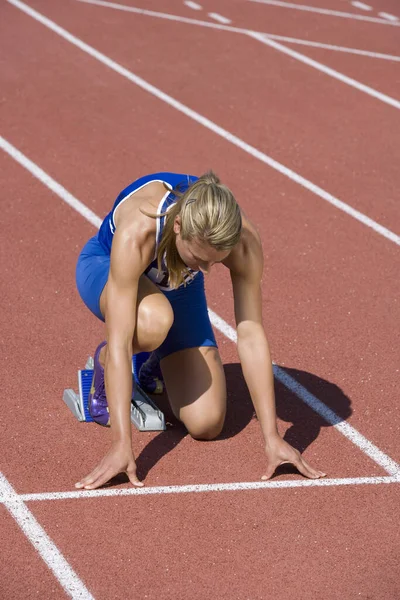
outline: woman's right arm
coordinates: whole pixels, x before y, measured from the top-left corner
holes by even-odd
[[[112,443],[131,443],[130,407],[132,392],[132,342],[135,331],[138,284],[140,276],[145,267],[141,268],[140,251],[137,244],[127,232],[117,230],[113,243],[111,254],[111,263],[106,294],[106,311],[105,318],[107,337],[107,347],[105,367],[105,383],[110,415]]]
[[[130,412],[132,392],[132,344],[135,331],[139,278],[151,261],[154,250],[151,233],[139,227],[139,221],[133,228],[122,226],[116,230],[112,245],[110,271],[106,291],[106,311],[105,318],[107,334],[107,348],[105,366],[105,386],[110,415],[111,435],[111,447],[107,454],[92,472],[75,485],[79,488],[94,489],[102,485],[121,472],[126,472],[132,484],[138,486],[144,485],[138,480],[136,473],[136,465],[132,449]]]

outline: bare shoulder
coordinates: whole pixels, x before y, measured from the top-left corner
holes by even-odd
[[[223,264],[230,269],[232,276],[236,276],[245,277],[246,279],[261,278],[263,267],[263,251],[260,236],[254,224],[242,213],[242,230],[241,237],[238,243],[233,249]]]
[[[127,198],[121,202],[119,206],[115,209],[114,217],[116,228],[122,227],[127,228],[139,226],[139,229],[148,228],[156,230],[156,218],[144,214],[156,215],[158,207],[162,199],[168,191],[161,182],[155,181],[149,183],[142,188],[133,193]]]
[[[156,241],[157,220],[156,216],[159,204],[163,197],[168,192],[161,182],[151,182],[143,188],[132,194],[118,206],[114,214],[114,219],[116,227],[113,243],[113,250],[111,254],[111,262],[126,263],[132,263],[132,252],[141,258],[138,263],[143,270],[153,259]]]

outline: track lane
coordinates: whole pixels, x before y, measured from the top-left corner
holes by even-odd
[[[201,10],[193,10],[186,6],[179,0],[169,2],[167,9],[164,3],[159,0],[152,0],[144,2],[140,0],[114,0],[115,4],[177,16],[217,24],[218,22],[208,16],[208,12],[215,12],[231,20],[230,26],[252,30],[277,35],[290,36],[317,42],[328,43],[344,46],[352,46],[367,50],[392,54],[398,52],[398,39],[399,33],[398,26],[394,26],[381,18],[382,23],[373,23],[351,19],[341,18],[314,13],[291,10],[259,4],[243,0],[209,0],[197,3],[201,6]],[[354,16],[360,15],[359,11],[354,11]],[[373,18],[379,18],[376,11]]]
[[[65,599],[69,597],[63,590],[41,559],[35,550],[27,540],[13,519],[4,506],[0,505],[0,516],[2,528],[2,554],[0,564],[0,575],[1,579],[0,590],[3,597],[12,599],[21,598],[28,600],[50,597],[60,599]]]
[[[346,245],[349,235],[347,228],[352,226],[345,216],[337,217],[333,221],[330,213],[323,206],[316,210],[317,203],[311,202],[307,210],[315,210],[314,227],[309,231],[310,223],[301,216],[302,229],[299,229],[299,216],[296,211],[304,212],[303,195],[299,195],[297,186],[290,184],[291,190],[278,192],[283,184],[274,172],[264,180],[260,177],[258,166],[252,161],[246,162],[235,149],[224,147],[217,159],[218,172],[226,173],[226,177],[238,191],[245,207],[251,198],[259,198],[259,180],[268,189],[275,190],[278,195],[270,201],[268,206],[258,206],[257,216],[266,223],[265,236],[268,241],[268,266],[286,275],[284,281],[277,282],[275,291],[269,292],[271,282],[267,281],[265,306],[267,310],[267,316],[271,314],[270,298],[280,298],[282,302],[276,302],[273,314],[276,318],[276,334],[271,326],[271,340],[275,352],[275,339],[279,340],[279,347],[282,351],[282,359],[290,366],[297,364],[310,372],[317,372],[328,380],[334,377],[337,382],[338,372],[340,381],[351,381],[351,391],[364,402],[363,385],[367,380],[370,386],[372,377],[374,388],[368,388],[368,404],[366,410],[370,416],[371,429],[369,433],[374,438],[375,425],[382,422],[381,407],[387,406],[387,413],[383,418],[388,420],[388,428],[382,427],[382,438],[389,432],[394,443],[396,439],[396,431],[389,431],[392,424],[390,420],[395,409],[391,400],[392,394],[390,383],[395,355],[391,356],[379,376],[375,375],[377,357],[387,346],[386,338],[391,338],[391,328],[390,313],[386,314],[386,327],[381,320],[376,328],[382,333],[375,333],[371,351],[361,360],[354,361],[354,345],[357,339],[361,345],[365,345],[364,313],[368,319],[368,302],[362,310],[362,317],[358,322],[358,332],[351,344],[345,335],[345,351],[342,362],[338,363],[338,356],[343,355],[343,343],[337,333],[338,323],[346,332],[349,322],[353,323],[352,303],[357,292],[353,283],[354,271],[359,273],[359,279],[363,281],[365,291],[361,291],[360,303],[365,304],[364,299],[370,292],[370,280],[376,281],[376,290],[381,285],[386,286],[388,278],[395,282],[394,270],[387,267],[382,271],[382,263],[373,258],[373,253],[381,251],[381,240],[377,240],[376,251],[371,245],[369,232],[363,232],[361,245],[368,244],[369,262],[373,261],[376,266],[367,278],[363,270],[363,255],[357,250],[356,254],[349,257]],[[94,195],[90,189],[90,203],[94,209],[100,201],[104,207],[103,215],[109,208],[109,199],[103,196],[104,190],[103,181],[107,185],[120,166],[116,163],[116,171],[110,167],[114,164],[111,159],[113,148],[121,147],[121,139],[124,139],[124,146],[127,155],[130,147],[133,152],[137,151],[136,139],[142,134],[140,128],[137,135],[132,135],[133,129],[128,130],[131,135],[121,134],[116,141],[111,134],[112,128],[102,133],[104,140],[108,135],[111,152],[105,155],[99,152],[100,162],[96,164],[97,155],[88,163],[87,156],[79,154],[79,145],[63,146],[63,152],[69,152],[64,161],[60,161],[54,150],[57,146],[58,124],[54,119],[52,131],[54,139],[50,147],[41,147],[34,149],[46,159],[52,173],[67,173],[68,177],[62,174],[61,181],[65,183],[75,173],[73,180],[73,190],[79,185],[79,198],[87,192],[87,182],[96,181],[100,186]],[[297,317],[292,321],[288,321],[285,307],[288,301],[288,293],[293,286],[293,280],[298,287],[300,280],[309,274],[309,264],[313,265],[312,270],[316,280],[323,277],[315,294],[315,281],[310,281],[306,288],[299,286],[297,296],[290,297],[291,311],[296,303],[299,309],[293,313]],[[184,145],[171,147],[169,140],[173,137],[172,133],[166,140],[165,150],[162,145],[162,140],[157,136],[159,156],[168,155],[172,165],[176,165],[187,152]],[[320,298],[326,294],[326,289],[335,289],[338,279],[346,295],[334,314],[329,303],[321,303]],[[78,97],[83,94],[88,100],[83,107],[77,103],[76,111],[86,110],[88,119],[92,110],[96,107],[96,117],[102,116],[105,106],[100,111],[94,103],[95,90],[92,96],[87,96],[89,86],[79,89],[77,81]],[[242,172],[232,175],[228,166],[240,160],[242,167],[253,181],[244,185]],[[341,261],[341,272],[337,272],[336,283],[330,280],[335,267],[337,244],[343,249]],[[288,223],[298,232],[291,235],[292,246],[287,246],[285,254],[282,243]],[[322,322],[326,333],[325,345],[316,349],[313,338],[320,330]],[[329,228],[332,237],[330,242],[332,253],[328,261],[324,252],[321,253],[321,243],[324,250],[329,241],[324,239]],[[69,107],[71,122],[66,122],[65,131],[70,130],[71,140],[74,138],[72,102]],[[311,329],[305,334],[298,335],[296,324],[300,330],[304,325],[305,317]],[[104,142],[92,134],[92,148],[101,148]],[[215,139],[206,132],[199,133],[206,143],[215,143]],[[270,261],[275,251],[279,257],[284,256],[284,263]],[[107,172],[107,180],[98,181],[98,171]],[[318,321],[314,322],[309,315],[311,310],[318,313]],[[380,398],[380,405],[373,409],[375,396]],[[301,261],[293,264],[292,251]],[[388,260],[395,256],[393,249],[389,248]],[[126,177],[131,177],[130,165],[127,165]],[[109,123],[106,118],[100,118],[102,125]],[[326,331],[326,324],[329,315],[332,319]],[[357,426],[363,431],[362,418]],[[303,238],[303,231],[307,231],[307,242]],[[78,166],[81,170],[78,177],[75,171]],[[388,301],[388,312],[394,308]],[[121,187],[119,182],[115,182],[115,189]],[[353,244],[356,249],[358,244],[354,238]],[[87,119],[82,117],[80,123],[85,123]],[[354,374],[355,363],[359,371]],[[228,309],[227,318],[232,322]],[[395,288],[390,296],[396,296]],[[331,337],[334,343],[329,348]],[[115,196],[114,189],[109,195]],[[298,242],[293,239],[298,234]],[[285,336],[282,330],[285,323]],[[10,120],[11,125],[15,126],[14,121]],[[154,163],[147,166],[150,170]],[[240,195],[240,189],[246,192]],[[371,323],[371,332],[375,328]],[[173,155],[173,151],[177,151],[177,155]],[[390,444],[386,450],[392,449]],[[120,104],[117,111],[124,105]],[[38,118],[34,121],[41,123]],[[343,310],[348,306],[349,310]]]
[[[400,63],[349,54],[317,48],[306,47],[284,42],[284,45],[302,53],[310,58],[365,84],[395,99],[400,99]],[[363,103],[362,99],[356,104],[361,107]],[[396,56],[400,56],[400,43],[399,50]],[[399,120],[398,116],[394,115],[394,119]]]
[[[109,432],[93,425],[78,424],[61,401],[62,387],[75,386],[76,369],[86,360],[86,353],[92,351],[101,337],[101,325],[85,311],[71,284],[76,256],[75,239],[87,226],[80,216],[62,204],[13,162],[6,167],[9,174],[15,173],[13,184],[15,203],[5,219],[10,235],[7,240],[8,249],[15,258],[5,276],[8,291],[3,304],[2,327],[9,332],[6,347],[5,359],[10,377],[5,384],[5,393],[13,403],[7,421],[11,436],[10,443],[2,449],[2,468],[19,492],[71,489],[73,483],[104,451],[109,439]],[[240,373],[233,344],[225,345],[218,334],[229,385],[230,414],[223,439],[212,444],[201,444],[186,437],[183,429],[176,425],[168,434],[134,434],[134,445],[142,475],[149,473],[147,484],[164,485],[256,479],[262,474],[264,463],[259,426],[252,418],[252,409]],[[291,395],[281,390],[281,425],[283,432],[291,422],[293,439],[308,447],[309,460],[330,463],[330,476],[362,476],[383,474],[381,470]],[[354,454],[350,465],[330,455],[329,447],[337,443],[343,444],[343,454]],[[23,212],[23,194],[27,187],[36,210],[34,226],[30,211]],[[28,345],[30,354],[21,356],[18,350],[24,342]],[[244,446],[240,433],[245,427],[247,440]],[[48,223],[53,223],[43,240],[42,233]],[[21,381],[17,374],[22,372],[28,373]],[[24,416],[30,415],[29,428]],[[16,279],[19,283],[18,287],[11,285]],[[31,254],[34,239],[35,255]]]
[[[177,505],[162,501],[135,503],[133,514],[132,505],[111,499],[103,504],[85,504],[80,510],[82,526],[78,547],[76,530],[77,506],[74,502],[64,503],[58,509],[51,503],[40,506],[30,503],[30,507],[81,574],[85,574],[96,597],[107,597],[108,592],[113,592],[116,580],[126,597],[133,589],[144,590],[160,598],[170,585],[185,598],[194,584],[201,584],[207,592],[207,582],[213,580],[213,591],[220,589],[222,595],[232,589],[232,580],[239,598],[242,591],[242,578],[234,576],[243,574],[244,564],[252,565],[252,570],[245,573],[247,589],[244,593],[253,592],[252,598],[264,593],[266,570],[269,578],[268,586],[280,597],[288,591],[298,590],[329,598],[342,585],[344,591],[350,585],[366,594],[376,589],[376,597],[387,600],[397,593],[397,584],[392,575],[396,568],[390,551],[395,557],[399,539],[393,537],[393,518],[391,508],[397,490],[362,490],[358,488],[345,494],[338,491],[319,497],[317,489],[310,494],[285,496],[285,513],[281,512],[282,502],[276,495],[258,498],[251,496],[226,499],[219,495],[214,501],[183,500]],[[3,158],[7,164],[5,170],[9,175],[10,196],[14,202],[6,212],[9,236],[9,248],[14,248],[15,262],[7,274],[7,291],[3,327],[29,333],[27,339],[21,334],[9,340],[10,356],[18,357],[17,351],[23,343],[28,343],[35,357],[35,361],[25,358],[21,363],[13,362],[16,374],[31,368],[32,377],[17,388],[10,388],[10,397],[19,399],[9,423],[16,443],[4,457],[14,483],[18,481],[18,489],[32,490],[40,477],[39,486],[65,487],[69,490],[74,468],[78,471],[90,466],[104,448],[105,432],[99,428],[80,425],[74,421],[60,401],[55,400],[71,373],[71,385],[74,385],[78,349],[84,361],[87,347],[93,348],[99,338],[100,325],[85,311],[71,286],[76,253],[91,228],[69,208],[65,207],[10,159]],[[354,361],[354,349],[358,340],[365,340],[364,321],[357,319],[358,334],[353,339],[354,347],[347,355],[339,357],[340,333],[346,331],[348,324],[342,310],[357,292],[361,294],[370,292],[370,279],[377,287],[384,282],[388,291],[395,290],[392,286],[394,265],[385,265],[394,255],[393,247],[387,242],[348,221],[345,215],[336,216],[333,229],[330,212],[313,198],[309,204],[303,205],[306,195],[297,193],[298,188],[292,184],[282,184],[282,178],[276,174],[269,178],[257,178],[261,166],[225,144],[221,156],[218,142],[201,150],[199,141],[199,152],[193,162],[194,168],[201,164],[199,157],[208,150],[209,160],[215,156],[215,162],[227,181],[229,176],[242,198],[247,210],[251,212],[260,207],[256,214],[259,221],[266,219],[263,229],[268,246],[268,268],[275,273],[275,288],[270,286],[272,272],[268,272],[267,283],[269,292],[266,303],[268,327],[271,331],[275,357],[280,351],[285,360],[292,360],[296,366],[305,368],[309,363],[318,375],[329,372],[323,357],[316,357],[317,336],[322,324],[310,322],[318,303],[313,296],[317,280],[320,286],[318,292],[326,287],[335,298],[334,308],[324,300],[322,312],[336,325],[336,330],[329,324],[329,334],[336,336],[331,356],[336,362],[332,373],[334,382],[345,360]],[[66,187],[71,181],[75,192],[87,192],[92,208],[109,210],[110,197],[114,198],[116,190],[108,191],[120,175],[129,176],[132,168],[128,152],[138,141],[131,140],[132,130],[129,126],[111,144],[110,152],[126,141],[126,153],[119,162],[118,148],[114,156],[102,152],[106,131],[97,137],[97,128],[93,126],[91,150],[95,153],[92,160],[88,160],[79,137],[86,138],[83,129],[77,137],[72,127],[78,113],[81,117],[80,127],[86,122],[78,101],[82,96],[77,93],[77,102],[68,105],[70,120],[64,130],[64,136],[76,137],[76,144],[68,146],[66,137],[57,143],[58,125],[56,118],[47,130],[47,143],[34,135],[45,122],[49,105],[44,105],[41,120],[34,130],[24,126],[17,111],[7,126],[15,144],[18,140],[34,159],[37,152],[43,161],[41,166],[54,168]],[[194,443],[186,438],[175,445],[179,436],[153,444],[148,448],[141,466],[149,468],[154,457],[162,457],[150,472],[148,481],[170,483],[174,477],[180,484],[185,476],[188,482],[196,482],[203,477],[232,480],[232,464],[237,475],[243,473],[243,479],[248,479],[249,465],[262,468],[262,455],[257,424],[251,421],[241,435],[211,444]],[[333,462],[332,469],[353,475],[360,468],[360,474],[370,474],[375,467],[329,427],[319,431],[317,423],[318,440],[306,452],[310,460],[324,461],[325,457]],[[168,153],[171,164],[190,151],[184,142],[178,150],[168,143],[173,134],[175,122],[171,120],[164,140],[143,153],[147,155],[144,161],[146,168],[149,155],[153,157],[152,164]],[[383,344],[390,331],[389,324],[393,307],[388,301],[386,310],[368,324],[373,328],[383,326],[374,343]],[[359,279],[365,279],[364,286],[338,302],[338,298],[356,272],[366,264],[361,259],[369,258],[368,273],[363,272]],[[230,307],[225,308],[227,292],[219,283],[218,290],[214,279],[209,279],[210,300],[229,317]],[[388,413],[384,416],[378,414],[378,421],[368,414],[370,425],[377,440],[377,425],[381,427],[382,440],[386,439],[393,413]],[[139,552],[142,543],[147,549],[151,538],[155,560],[156,576],[148,583],[148,556]],[[276,196],[268,206],[261,207],[253,201],[260,196],[259,180],[266,189],[275,190]],[[107,556],[107,567],[100,572],[92,568],[91,557],[95,547],[97,553],[99,548],[104,548],[103,556]],[[302,437],[309,429],[311,416],[301,411],[295,421]],[[174,554],[184,563],[187,579],[182,580],[168,558]],[[146,450],[145,445],[160,436],[141,434],[135,441],[135,448]],[[235,349],[228,342],[222,347],[224,362],[235,361]],[[378,548],[372,544],[371,554],[366,555],[362,547],[371,547],[371,536],[377,525],[381,536]],[[294,337],[294,331],[305,329],[299,319],[306,315],[312,328],[301,338]],[[343,566],[332,569],[332,564],[339,565],[346,552],[350,552],[350,559],[346,561],[346,573],[352,573],[352,582],[343,577]],[[156,526],[150,533],[143,525],[143,520],[150,511],[155,519]],[[303,577],[314,567],[323,572],[324,580],[314,577],[311,583]],[[351,235],[358,256],[346,255],[345,241]],[[28,406],[32,408],[34,430],[28,430],[24,421]],[[310,224],[304,220],[304,205],[315,215],[316,221],[309,230]],[[133,538],[135,544],[134,555],[136,567],[126,570],[126,562],[132,551]],[[331,278],[338,259],[338,246],[342,252],[342,271]],[[60,436],[62,436],[66,459],[60,462],[60,456],[54,453],[54,448],[60,447]],[[236,367],[233,371],[232,388],[239,392],[240,376]],[[281,331],[283,321],[287,329],[287,347],[281,345]],[[305,511],[314,518],[311,528],[302,524]],[[218,512],[223,505],[229,529],[225,529]],[[225,551],[231,548],[228,538],[236,544],[233,558],[225,555]],[[209,133],[200,132],[197,140],[215,140]],[[288,300],[297,308],[287,321]],[[332,455],[332,448],[343,450],[345,460]],[[93,506],[100,515],[101,525],[93,523]],[[208,559],[210,548],[214,548],[216,556],[215,565]],[[231,174],[231,164],[240,164],[242,171]],[[63,471],[63,465],[73,456],[70,471]],[[346,529],[336,533],[344,520],[344,514],[348,519]],[[203,541],[199,543],[198,524],[203,525]],[[98,105],[89,103],[86,108],[88,116]],[[325,253],[334,240],[337,248],[331,248],[328,261]],[[293,416],[282,413],[281,419],[290,423]],[[397,436],[393,435],[393,439],[387,445],[396,449]],[[288,585],[282,590],[281,581],[288,578],[293,590]],[[281,235],[288,235],[290,225],[290,239],[283,245]],[[248,413],[246,408],[240,418],[241,423],[246,422]],[[380,408],[386,411],[389,399],[385,397]],[[218,532],[221,548],[215,546],[215,532]],[[300,542],[295,543],[293,533],[297,527]],[[43,237],[43,231],[50,221],[52,228]],[[254,179],[248,185],[243,170]],[[351,385],[358,384],[350,368]],[[299,281],[305,277],[310,277],[303,288]],[[368,300],[366,300],[363,318],[368,314]],[[239,393],[232,399],[237,403],[242,399]],[[329,523],[331,528],[321,528],[321,522]],[[187,473],[182,472],[182,464],[190,467]],[[304,564],[299,557],[308,556],[308,563]],[[333,390],[334,403],[338,401],[337,391]],[[371,358],[370,364],[376,369],[376,359]],[[360,420],[364,434],[365,415]],[[43,381],[50,382],[43,393]],[[321,382],[318,378],[314,384],[321,389]],[[20,312],[18,320],[15,309],[18,304]],[[154,128],[151,139],[158,139]],[[32,257],[32,245],[38,255]],[[50,258],[48,251],[50,247],[54,253]],[[326,559],[320,550],[327,550]],[[52,95],[46,91],[46,101]],[[88,164],[80,165],[81,160],[86,160]],[[390,374],[391,362],[386,366]],[[159,582],[165,587],[160,592]],[[152,112],[152,106],[148,103],[147,108]],[[88,91],[82,86],[80,93]],[[53,82],[58,82],[55,72]],[[52,141],[51,149],[45,147]],[[202,560],[202,570],[197,569]],[[106,172],[108,178],[100,178]],[[308,270],[312,263],[312,275]],[[49,324],[49,312],[53,320]],[[58,528],[56,518],[62,524]],[[223,566],[223,574],[217,569]],[[72,322],[77,329],[71,330]],[[31,457],[28,464],[25,456]],[[70,254],[69,244],[74,250]],[[37,409],[38,400],[42,408]],[[95,116],[102,115],[102,109]],[[106,118],[100,124],[108,123]],[[278,307],[278,299],[283,303]],[[20,449],[24,445],[24,455]],[[122,514],[128,517],[123,521]],[[252,535],[249,534],[251,522]],[[299,228],[299,219],[303,226]],[[257,556],[256,550],[262,550]],[[60,108],[64,106],[60,100]],[[376,407],[375,399],[371,399]],[[315,519],[316,514],[321,520]]]
[[[253,66],[241,74],[239,86],[237,72],[231,58],[233,37],[211,32],[187,30],[176,24],[155,23],[145,40],[131,39],[129,24],[123,14],[120,18],[121,36],[115,44],[114,37],[115,30],[99,19],[89,29],[85,25],[94,13],[91,6],[77,5],[81,24],[73,31],[97,47],[101,38],[101,50],[173,96],[179,91],[178,97],[183,102],[271,156],[378,221],[382,219],[382,225],[391,226],[399,219],[396,182],[398,175],[389,157],[396,154],[398,142],[397,131],[392,122],[398,117],[396,110],[353,89],[265,47],[264,60],[272,61],[268,66],[268,80],[259,58],[260,52],[259,42],[237,37],[235,50]],[[184,62],[210,80],[206,95],[200,94],[196,82]],[[190,44],[183,60],[179,47],[185,36],[190,36]],[[72,9],[63,22],[68,29],[75,16]],[[376,196],[385,197],[384,210],[375,203]],[[247,115],[241,126],[237,118],[239,113]],[[165,67],[165,56],[175,68]],[[51,4],[51,16],[57,9],[57,4]],[[225,81],[222,97],[219,81]],[[136,22],[141,23],[144,17],[135,17]],[[126,63],[125,56],[136,56]],[[108,11],[101,10],[105,19]],[[377,180],[376,171],[382,175]],[[33,28],[42,27],[34,23]],[[209,42],[204,44],[205,35]],[[158,54],[156,47],[162,48]]]
[[[268,494],[249,492],[241,493],[184,495],[178,499],[171,497],[122,498],[80,501],[62,501],[60,507],[54,503],[29,503],[30,508],[67,553],[71,554],[97,600],[142,595],[151,600],[158,598],[185,598],[193,594],[200,600],[213,596],[226,600],[233,598],[263,600],[268,596],[288,600],[294,597],[311,599],[323,597],[332,600],[342,597],[357,596],[366,600],[371,594],[375,600],[393,600],[400,590],[396,575],[399,537],[394,506],[397,488],[386,486],[384,488],[324,491],[320,490],[286,491],[284,498],[278,490]],[[85,532],[78,539],[74,530],[77,514],[85,525]],[[101,569],[93,569],[92,554],[94,549],[104,560]],[[55,527],[54,510],[63,511],[63,526]]]
[[[218,0],[218,12],[229,17],[234,25],[268,33],[298,37],[311,40],[345,46],[357,47],[374,51],[397,54],[398,48],[398,41],[400,33],[399,27],[383,23],[371,23],[363,21],[282,8],[276,6],[259,4],[260,3],[239,0],[232,2],[225,0]],[[324,8],[332,8],[327,7],[324,3]],[[374,17],[378,16],[375,12]]]

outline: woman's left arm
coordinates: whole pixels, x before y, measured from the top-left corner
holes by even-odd
[[[261,282],[263,267],[263,258],[261,244],[257,235],[253,230],[245,232],[244,241],[236,254],[235,250],[225,263],[230,269],[233,289],[238,351],[244,376],[263,434],[267,459],[267,469],[261,479],[269,479],[273,474],[278,466],[285,463],[292,463],[304,476],[315,479],[323,477],[324,473],[311,467],[302,457],[299,451],[293,448],[281,438],[277,429],[273,371],[269,347],[262,320],[262,307]]]

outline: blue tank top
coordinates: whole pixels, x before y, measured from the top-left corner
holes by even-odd
[[[103,221],[97,235],[99,241],[105,250],[111,253],[112,240],[116,229],[114,218],[115,212],[118,206],[132,195],[132,194],[151,182],[157,181],[165,183],[170,191],[167,191],[161,200],[157,209],[157,214],[168,212],[168,211],[176,202],[179,198],[172,192],[176,187],[182,194],[199,178],[195,176],[165,172],[161,172],[142,177],[136,180],[124,189],[118,196],[111,210]],[[165,221],[165,216],[157,218],[156,233],[156,244],[154,258],[152,262],[145,271],[145,274],[161,289],[165,291],[171,289],[168,283],[168,270],[164,258],[161,271],[158,270],[156,258],[159,244],[161,240]],[[190,283],[198,272],[189,270],[185,278],[185,283]]]

